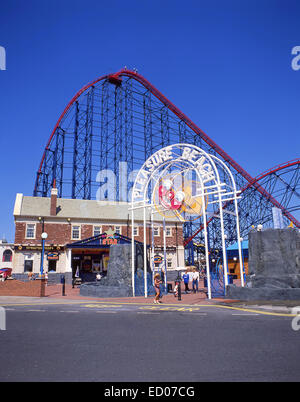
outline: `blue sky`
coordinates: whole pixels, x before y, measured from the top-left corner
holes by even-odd
[[[0,136],[2,181],[0,203],[0,238],[3,234],[12,242],[14,237],[13,208],[16,193],[32,194],[36,172],[46,143],[59,116],[71,97],[86,83],[104,74],[117,71],[123,67],[135,68],[164,94],[253,176],[275,165],[299,157],[300,72],[291,68],[291,49],[300,44],[300,3],[296,0],[208,1],[147,0],[129,1],[53,0],[23,1],[12,0],[0,3],[0,46],[5,47],[7,59],[6,71],[0,71]]]

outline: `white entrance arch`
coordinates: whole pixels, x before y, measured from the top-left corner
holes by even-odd
[[[135,279],[134,212],[138,209],[143,209],[144,257],[144,279],[145,297],[147,297],[147,270],[146,211],[149,210],[151,217],[151,223],[153,227],[153,214],[160,214],[164,221],[168,219],[175,219],[183,223],[189,220],[198,218],[202,215],[204,232],[206,266],[208,290],[208,298],[211,298],[209,250],[207,227],[209,214],[209,207],[214,204],[218,204],[218,209],[222,241],[224,273],[225,286],[228,285],[227,258],[225,241],[226,237],[224,230],[224,205],[230,201],[234,202],[234,213],[236,220],[236,235],[238,242],[239,255],[242,286],[244,286],[244,281],[242,257],[237,200],[238,194],[233,176],[226,164],[215,156],[209,154],[197,146],[189,144],[174,144],[161,149],[148,158],[137,174],[132,191],[131,209],[132,259],[132,282],[133,296],[135,296]],[[164,255],[166,249],[164,240]],[[220,177],[224,178],[222,183]]]

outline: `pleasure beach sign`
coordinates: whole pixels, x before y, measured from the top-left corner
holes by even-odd
[[[225,204],[233,201],[234,212],[229,212],[235,217],[236,237],[238,244],[242,286],[244,286],[242,274],[243,270],[237,201],[238,193],[233,176],[228,166],[221,160],[214,155],[209,154],[197,146],[190,144],[173,144],[159,150],[147,159],[137,174],[132,191],[131,213],[132,237],[132,281],[133,295],[135,295],[135,270],[134,225],[135,219],[134,214],[137,209],[143,209],[144,223],[144,239],[146,238],[147,219],[151,220],[152,231],[154,215],[159,214],[163,221],[163,232],[166,219],[178,220],[182,223],[193,221],[199,222],[199,228],[202,228],[205,242],[206,268],[208,283],[208,295],[211,299],[210,280],[208,226],[212,217],[216,217],[220,229],[222,248],[225,285],[228,285],[227,261],[225,240],[227,236],[224,229]],[[147,297],[147,244],[144,240],[144,262],[145,297]],[[153,242],[150,255],[154,256],[155,246]],[[150,218],[146,217],[146,210],[150,211]],[[166,251],[166,243],[164,239],[164,255]]]
[[[187,171],[195,170],[201,178],[201,181],[203,185],[216,179],[215,173],[211,162],[205,154],[195,147],[187,144],[182,147],[178,147],[178,144],[174,144],[158,151],[151,156],[145,163],[139,172],[136,179],[132,196],[132,202],[140,201],[144,199],[145,191],[151,180],[156,180],[157,178],[158,171],[164,170],[166,172],[172,167],[182,170],[184,164]]]

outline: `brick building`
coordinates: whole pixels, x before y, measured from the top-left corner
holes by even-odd
[[[51,198],[25,196],[17,193],[14,210],[15,228],[15,237],[13,267],[13,274],[28,272],[40,273],[42,246],[41,233],[46,232],[48,236],[45,242],[45,250],[43,268],[45,272],[69,273],[77,271],[94,273],[106,270],[109,256],[109,249],[111,241],[106,240],[106,232],[112,239],[116,235],[113,242],[131,242],[131,216],[128,203],[118,202],[69,199],[57,198],[57,189],[52,189]],[[167,221],[166,226],[166,261],[168,271],[184,265],[184,254],[182,226],[174,221]],[[163,227],[161,215],[155,214],[154,219],[154,226],[153,235],[155,247],[155,254],[163,256]],[[142,210],[135,213],[135,240],[143,243],[143,214]],[[152,241],[152,232],[150,222],[148,219],[147,232],[147,244],[150,245]]]

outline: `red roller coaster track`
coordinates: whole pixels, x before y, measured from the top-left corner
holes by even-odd
[[[290,161],[276,166],[262,173],[255,178],[254,178],[252,183],[247,184],[244,188],[241,189],[241,194],[258,182],[268,176],[287,168],[300,164],[300,159],[295,159]],[[196,237],[198,233],[202,230],[203,230],[203,226],[202,226],[190,237],[184,240],[184,246],[185,246]],[[291,221],[294,223],[296,227],[300,228],[300,222],[295,218]],[[212,218],[207,222],[209,223],[214,218]],[[226,206],[225,204],[224,209]]]

